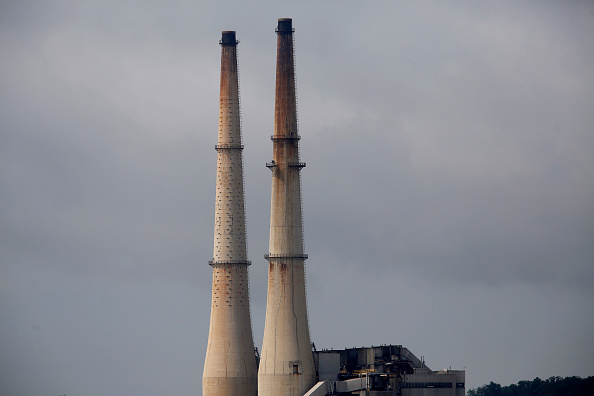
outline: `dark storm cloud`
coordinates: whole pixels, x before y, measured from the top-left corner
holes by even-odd
[[[274,102],[275,24],[278,17],[294,18],[302,159],[308,163],[302,173],[309,304],[312,337],[319,348],[401,342],[435,369],[467,367],[468,388],[492,381],[504,383],[554,375],[591,375],[592,309],[594,214],[592,82],[594,10],[587,2],[412,3],[408,4],[337,2],[303,5],[265,3],[253,7],[224,1],[215,6],[190,2],[4,2],[0,7],[0,186],[0,310],[4,319],[0,324],[0,380],[3,392],[17,395],[135,393],[198,394],[209,316],[215,170],[220,30],[238,30],[244,150],[254,344],[260,345],[265,313],[270,174],[263,164],[270,160]]]

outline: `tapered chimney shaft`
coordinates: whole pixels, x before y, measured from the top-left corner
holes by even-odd
[[[269,253],[266,257],[269,263],[267,306],[263,343],[258,375],[258,396],[302,396],[313,386],[315,381],[315,371],[311,347],[306,302],[304,261],[308,257],[304,253],[301,202],[300,170],[306,165],[299,160],[299,136],[297,128],[297,118],[293,48],[293,31],[291,19],[279,19],[277,30],[277,52],[275,118],[273,141],[273,161],[266,165],[272,170],[272,184]]]
[[[210,263],[213,268],[211,314],[209,336],[203,376],[203,396],[235,396],[240,395],[257,396],[257,370],[250,316],[248,277],[248,268],[244,200],[243,170],[238,83],[236,40],[235,31],[223,31],[221,41],[221,68],[219,125],[217,152],[217,170],[213,260]]]

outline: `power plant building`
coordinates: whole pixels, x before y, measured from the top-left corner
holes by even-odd
[[[276,29],[277,47],[274,130],[271,137],[273,148],[272,160],[265,164],[272,172],[269,252],[264,256],[268,261],[268,282],[266,314],[261,354],[254,347],[250,311],[245,213],[243,167],[236,35],[234,31],[222,31],[218,143],[215,147],[217,154],[217,168],[213,259],[209,262],[213,269],[210,327],[203,376],[203,396],[315,396],[338,395],[383,396],[465,396],[465,371],[459,370],[434,371],[402,345],[386,345],[338,350],[317,350],[311,342],[307,310],[305,280],[305,261],[308,257],[304,248],[300,172],[306,165],[300,161],[292,19],[280,18]]]
[[[342,350],[323,350],[314,352],[317,367],[318,383],[305,396],[347,395],[386,396],[465,396],[465,372],[460,370],[452,370],[434,371],[427,367],[423,359],[419,359],[408,349],[399,345],[385,345],[379,346],[346,349]]]

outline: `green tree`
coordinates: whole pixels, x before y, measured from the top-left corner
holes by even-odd
[[[543,380],[538,377],[531,381],[524,380],[508,386],[502,386],[493,382],[479,387],[475,389],[470,389],[467,393],[468,396],[590,396],[594,395],[594,377],[581,378],[575,376],[566,378],[556,377],[551,377],[547,380]]]

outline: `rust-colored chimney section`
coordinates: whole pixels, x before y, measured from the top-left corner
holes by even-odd
[[[315,384],[315,371],[310,339],[306,303],[304,262],[307,257],[304,253],[301,201],[300,170],[306,165],[299,160],[299,136],[297,128],[297,117],[293,49],[293,31],[291,18],[278,19],[277,36],[277,53],[275,119],[275,128],[273,138],[273,161],[266,165],[272,170],[272,186],[269,252],[266,256],[269,262],[267,307],[263,343],[258,375],[258,396],[302,396]]]
[[[236,39],[235,31],[223,31],[221,41],[221,70],[219,128],[217,150],[217,170],[213,260],[210,263],[213,268],[212,298],[209,337],[203,375],[203,396],[257,396],[257,368],[250,317],[248,270],[250,263],[247,259],[246,234],[244,200],[243,169],[237,64]]]

